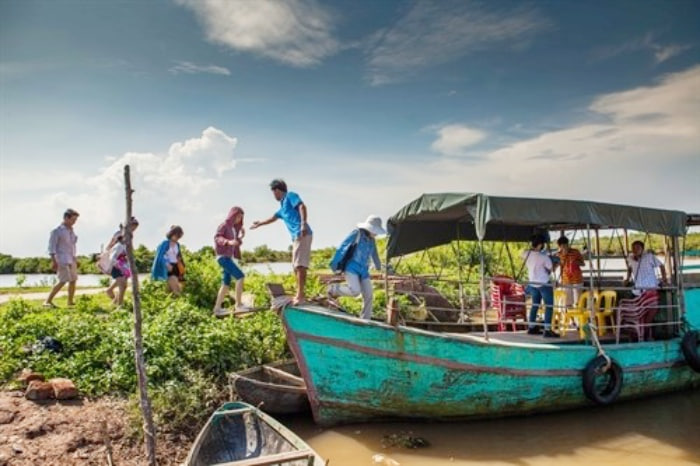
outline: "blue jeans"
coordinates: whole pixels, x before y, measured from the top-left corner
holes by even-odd
[[[529,315],[529,327],[534,329],[538,310],[542,301],[544,301],[545,307],[545,319],[544,326],[545,330],[550,329],[553,311],[553,289],[551,285],[543,285],[539,287],[528,285],[525,291],[532,299],[532,304]]]
[[[223,271],[222,283],[226,286],[230,286],[232,277],[236,280],[240,280],[244,277],[244,273],[240,269],[230,257],[219,257],[217,260]]]

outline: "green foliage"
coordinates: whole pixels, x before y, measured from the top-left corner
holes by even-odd
[[[0,273],[7,274],[14,273],[14,267],[17,260],[10,255],[0,253]]]
[[[253,251],[243,250],[242,253],[242,258],[243,262],[248,263],[277,262],[291,262],[291,253],[288,251],[276,251],[272,250],[266,245],[261,245],[253,249]]]
[[[329,265],[332,258],[335,253],[336,248],[326,248],[313,251],[311,257],[310,268],[313,270],[318,270],[329,269]]]
[[[200,425],[223,393],[228,393],[226,383],[230,372],[286,357],[286,340],[279,318],[273,312],[262,312],[240,319],[215,319],[210,308],[215,297],[193,287],[180,298],[174,298],[166,292],[163,283],[146,281],[141,288],[144,350],[155,415],[165,430],[184,429],[188,432]],[[79,296],[74,309],[45,309],[38,304],[18,299],[0,307],[0,355],[0,383],[7,385],[22,368],[29,367],[51,377],[67,377],[73,380],[82,393],[89,396],[99,396],[108,394],[125,395],[136,392],[133,341],[133,315],[127,310],[111,310],[104,296]],[[215,273],[207,278],[206,269],[214,269],[210,263],[192,261],[192,272],[207,290],[217,289],[219,277]],[[31,348],[44,336],[50,336],[62,342],[63,350],[60,354]],[[264,278],[254,280],[256,292],[264,293]],[[198,307],[192,303],[206,301],[206,306]],[[131,302],[127,301],[123,309],[131,309]]]

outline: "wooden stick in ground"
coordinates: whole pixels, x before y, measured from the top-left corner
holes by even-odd
[[[124,239],[129,264],[132,271],[132,289],[134,324],[134,336],[135,360],[140,398],[140,403],[144,424],[144,432],[146,452],[148,464],[152,466],[156,465],[156,454],[155,431],[151,405],[147,390],[147,380],[143,352],[141,307],[137,268],[133,252],[132,233],[130,226],[132,215],[132,193],[130,177],[130,167],[126,164],[124,171],[126,202],[126,219],[124,223]]]

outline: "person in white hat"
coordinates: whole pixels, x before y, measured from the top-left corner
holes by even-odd
[[[375,237],[386,234],[379,216],[370,215],[365,222],[358,223],[357,228],[350,233],[340,245],[330,263],[331,269],[337,273],[344,272],[347,284],[329,284],[328,293],[329,297],[334,298],[341,296],[351,296],[355,297],[361,294],[363,299],[363,308],[361,317],[367,320],[371,318],[372,312],[373,290],[369,274],[369,260],[372,259],[377,270],[382,269],[376,246]]]

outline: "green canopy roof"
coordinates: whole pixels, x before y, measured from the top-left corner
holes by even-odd
[[[623,228],[673,236],[684,236],[686,229],[687,215],[682,212],[602,203],[587,201],[502,197],[476,193],[436,193],[423,195],[405,206],[388,220],[389,233],[388,256],[393,257],[448,243],[454,240],[527,241],[533,233],[559,229],[600,228]]]

